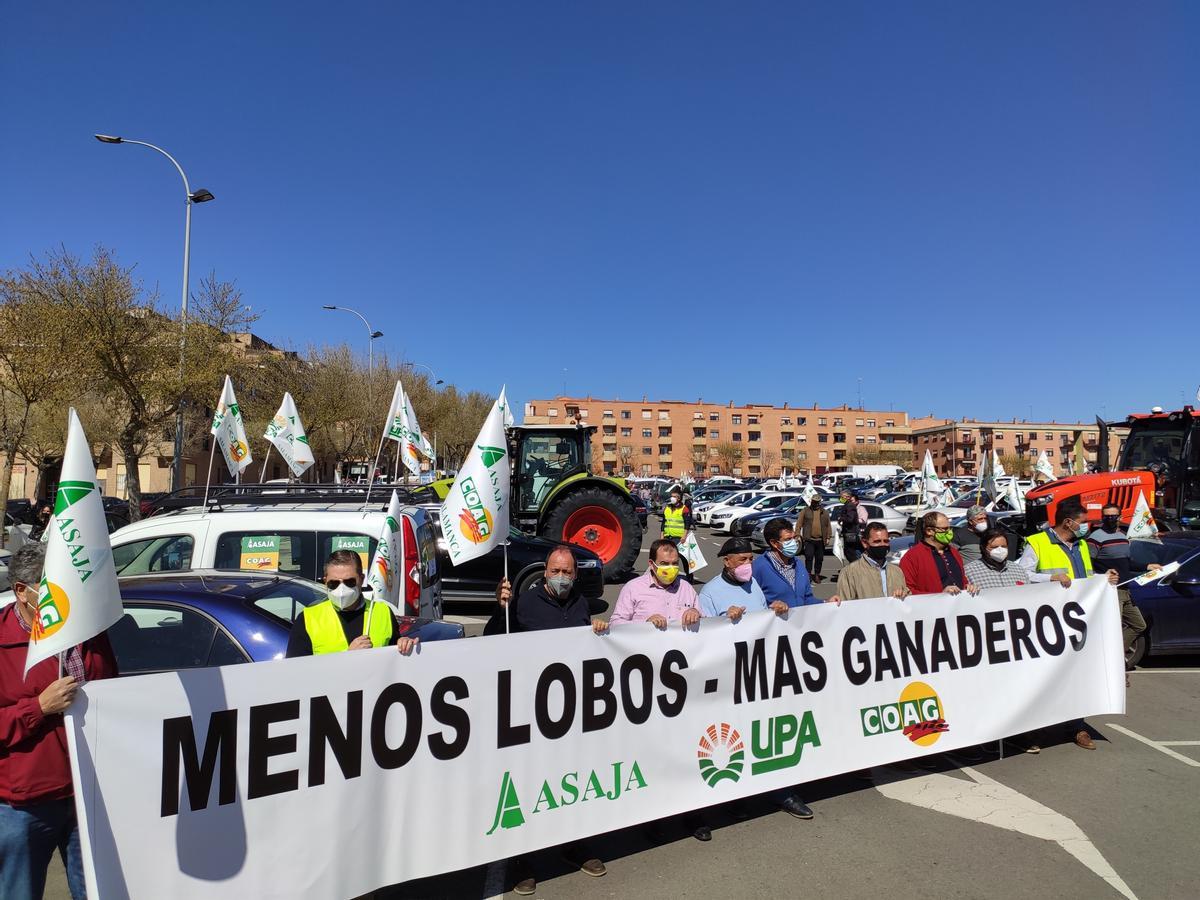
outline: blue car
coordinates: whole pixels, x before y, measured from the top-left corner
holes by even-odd
[[[291,625],[304,608],[326,599],[324,586],[291,575],[208,570],[193,570],[123,577],[119,581],[125,615],[107,631],[123,676],[284,658]],[[462,624],[400,616],[400,635],[411,635],[424,641],[460,638],[465,634]]]
[[[1164,564],[1178,560],[1187,560],[1175,574],[1143,586],[1129,584],[1130,595],[1147,622],[1148,630],[1138,637],[1127,657],[1127,663],[1135,665],[1147,656],[1200,652],[1200,537],[1200,533],[1185,531],[1161,534],[1161,543],[1149,541],[1131,541],[1131,570],[1134,575],[1142,574],[1150,563]]]

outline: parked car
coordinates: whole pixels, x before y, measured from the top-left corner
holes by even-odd
[[[385,508],[374,502],[364,512],[361,500],[305,502],[290,496],[274,501],[269,497],[249,495],[244,503],[231,496],[209,509],[190,506],[167,511],[121,528],[110,536],[117,575],[149,574],[162,571],[183,572],[195,569],[244,570],[288,574],[316,580],[321,576],[325,559],[336,548],[356,549],[368,565],[384,524]],[[405,613],[440,620],[442,616],[442,588],[435,528],[424,508],[408,505],[402,509],[405,558],[402,562]]]
[[[1131,574],[1138,575],[1144,573],[1151,562],[1163,565],[1173,561],[1185,561],[1177,573],[1143,586],[1132,584],[1128,586],[1131,597],[1145,618],[1148,630],[1138,637],[1127,657],[1127,663],[1135,665],[1150,656],[1200,652],[1200,554],[1200,534],[1192,530],[1160,534],[1160,541],[1131,541]]]
[[[759,499],[770,492],[756,490],[740,490],[709,504],[704,504],[693,510],[693,515],[697,524],[712,525],[711,517],[717,511],[732,506],[736,506]]]
[[[773,518],[784,517],[794,522],[803,504],[803,498],[800,494],[786,497],[784,502],[775,508],[755,511],[738,519],[730,528],[730,533],[734,535],[750,537],[758,526]]]
[[[604,589],[603,564],[598,554],[577,545],[555,541],[523,532],[515,528],[510,529],[508,548],[508,576],[516,595],[539,584],[543,576],[545,559],[556,545],[569,549],[576,560],[577,584],[584,597],[591,600],[602,597]],[[440,508],[431,505],[422,507],[434,523],[443,593],[469,596],[493,602],[496,586],[504,576],[504,547],[497,547],[488,553],[457,565],[451,563],[441,529]]]
[[[921,496],[919,492],[908,491],[893,493],[880,497],[877,501],[880,505],[887,506],[907,516],[912,516],[920,506]]]
[[[872,501],[865,501],[859,500],[860,505],[866,509],[869,522],[881,522],[887,527],[889,534],[893,537],[897,537],[902,534],[908,522],[909,517],[891,508]],[[831,522],[835,522],[842,506],[841,501],[826,504]]]
[[[107,631],[122,676],[279,659],[284,656],[291,627],[305,607],[325,600],[327,592],[322,584],[282,573],[235,572],[211,570],[167,571],[119,578],[119,583],[125,615]],[[400,617],[400,634],[418,637],[423,641],[462,638],[465,629],[459,624],[414,617]]]
[[[710,521],[714,532],[733,534],[733,526],[742,518],[751,514],[779,510],[787,500],[799,500],[801,495],[794,493],[786,493],[773,491],[757,499],[747,503],[735,506],[729,506],[714,512],[711,516]]]

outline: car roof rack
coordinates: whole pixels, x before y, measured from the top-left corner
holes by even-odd
[[[218,511],[231,506],[286,504],[306,504],[387,505],[394,490],[401,501],[408,503],[422,503],[437,500],[432,491],[422,491],[425,486],[385,483],[376,483],[372,485],[304,483],[276,483],[225,484],[208,487],[197,485],[171,492],[153,502],[150,507],[149,515],[178,510],[205,508],[209,511]]]

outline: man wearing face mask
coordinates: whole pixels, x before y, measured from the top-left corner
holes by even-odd
[[[914,545],[901,559],[900,567],[904,574],[908,590],[913,594],[932,594],[943,593],[955,595],[964,590],[974,594],[976,589],[965,576],[964,562],[957,549],[952,546],[954,532],[950,527],[948,518],[942,513],[931,511],[923,516],[920,525],[921,542]]]
[[[696,592],[690,583],[679,578],[680,571],[678,550],[672,541],[665,538],[653,541],[649,549],[650,562],[646,573],[628,582],[623,586],[609,620],[610,626],[635,622],[648,622],[661,630],[674,622],[688,628],[700,619]]]
[[[718,554],[723,560],[722,572],[704,585],[699,598],[701,613],[707,617],[726,617],[735,624],[748,612],[757,612],[769,608],[782,617],[786,617],[789,606],[784,600],[769,601],[752,575],[754,554],[752,545],[747,538],[735,537],[725,541]],[[811,819],[814,814],[793,790],[786,788],[772,792],[772,799],[784,811],[796,818]]]
[[[904,575],[899,566],[886,562],[890,549],[890,538],[886,526],[879,522],[869,523],[863,538],[864,555],[854,562],[843,567],[838,575],[837,582],[838,594],[842,600],[851,600],[882,597],[892,597],[903,599],[909,595]]]
[[[290,658],[385,646],[391,644],[398,629],[391,607],[381,601],[364,601],[362,590],[364,580],[361,557],[356,551],[338,550],[332,553],[325,564],[324,583],[328,593],[325,601],[307,607],[296,620],[289,635],[286,656]],[[402,654],[409,655],[417,643],[417,639],[402,636],[395,643]]]
[[[608,632],[608,622],[591,619],[587,600],[576,586],[576,568],[574,556],[566,546],[555,546],[546,558],[543,582],[524,591],[514,599],[510,583],[504,578],[497,587],[496,596],[499,607],[485,627],[484,635],[504,635],[506,631],[506,607],[508,625],[512,633],[590,626],[596,634]],[[537,887],[536,874],[537,857],[522,855],[509,860],[508,871],[515,880],[513,892],[522,896],[535,894]],[[580,842],[558,848],[561,855],[587,875],[598,878],[608,872],[605,863],[593,854],[586,844]]]
[[[806,508],[802,510],[797,520],[797,526],[803,545],[806,569],[813,583],[820,583],[823,579],[821,575],[826,544],[832,535],[829,513],[823,507],[819,497],[813,497]]]
[[[663,519],[662,536],[677,545],[684,537],[688,531],[694,528],[694,522],[690,508],[683,502],[681,490],[672,489],[668,503],[663,507]]]
[[[35,898],[43,895],[48,866],[56,850],[63,858],[70,895],[78,900],[86,897],[86,892],[67,743],[62,713],[69,707],[79,687],[89,681],[117,676],[117,665],[109,640],[103,633],[67,651],[62,662],[64,674],[60,678],[59,659],[43,660],[25,674],[24,670],[32,628],[39,619],[38,600],[45,555],[45,543],[29,543],[12,555],[9,570],[16,601],[0,610],[0,894],[7,898]]]
[[[1129,539],[1120,526],[1121,508],[1115,505],[1107,505],[1102,510],[1101,524],[1099,528],[1089,530],[1086,541],[1094,566],[1099,569],[1111,568],[1117,570],[1119,583],[1127,581],[1131,576]],[[1144,617],[1132,599],[1127,588],[1118,587],[1124,643],[1127,654],[1138,635],[1145,631],[1147,626]],[[1161,568],[1156,564],[1150,564],[1150,570]]]
[[[980,540],[982,535],[990,528],[987,513],[984,507],[980,505],[973,505],[968,510],[965,523],[954,528],[953,546],[958,550],[965,563],[980,560],[982,555]]]
[[[769,520],[764,527],[764,536],[769,548],[752,562],[752,579],[761,587],[768,602],[783,601],[789,607],[820,604],[822,601],[814,596],[809,578],[805,569],[797,564],[798,542],[791,524],[787,519],[781,517]],[[839,602],[835,596],[826,602]]]
[[[846,563],[851,563],[858,559],[861,551],[861,536],[864,532],[868,523],[868,517],[866,509],[860,505],[857,497],[849,489],[843,489],[840,494],[842,505],[837,512],[837,519],[842,531],[843,545],[843,551]]]

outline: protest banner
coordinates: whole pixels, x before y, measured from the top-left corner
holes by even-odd
[[[1070,585],[1042,584],[969,595],[867,600],[750,614],[737,623],[705,618],[694,631],[631,623],[599,636],[584,628],[427,644],[409,658],[390,648],[88,683],[67,716],[89,895],[104,898],[349,897],[405,880],[458,869],[814,779],[968,746],[1086,716],[1125,711],[1122,642],[1116,591],[1099,575]]]

